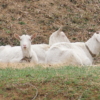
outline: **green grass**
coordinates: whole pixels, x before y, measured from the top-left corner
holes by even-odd
[[[27,24],[24,22],[20,21],[19,24],[22,25]]]
[[[10,99],[11,100],[24,100],[21,98],[24,98],[26,100],[30,100],[35,96],[36,92],[37,89],[38,91],[38,95],[36,96],[36,100],[39,100],[41,97],[41,100],[67,100],[99,100],[100,98],[100,67],[80,67],[66,66],[59,68],[43,68],[39,66],[36,66],[36,68],[30,68],[30,67],[22,69],[11,69],[13,68],[0,69],[0,95],[4,98],[2,99],[7,100],[9,97]],[[35,87],[37,88],[34,88]]]

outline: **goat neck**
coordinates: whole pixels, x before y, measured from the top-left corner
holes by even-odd
[[[100,50],[100,44],[97,40],[94,35],[86,42],[85,43],[86,47],[91,55],[94,57],[93,55],[97,56],[99,54]]]
[[[27,57],[30,58],[32,56],[31,53],[32,55],[32,51],[31,47],[29,48],[24,49],[26,48],[22,48],[23,57]]]

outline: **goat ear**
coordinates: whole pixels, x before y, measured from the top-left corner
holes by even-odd
[[[14,37],[19,40],[20,40],[20,36],[18,34],[14,34]]]
[[[94,35],[97,41],[100,42],[100,32],[99,34],[95,33]]]
[[[58,32],[61,32],[63,27],[62,24],[58,30]]]
[[[38,34],[35,34],[31,35],[31,40],[33,40],[37,35]]]
[[[100,31],[95,32],[98,34],[100,34]]]
[[[58,36],[62,30],[63,26],[59,26],[61,27],[57,30]]]

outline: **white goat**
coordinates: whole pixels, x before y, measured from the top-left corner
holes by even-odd
[[[0,49],[0,62],[20,62],[21,59],[25,60],[23,59],[23,55],[25,55],[27,55],[25,54],[27,53],[23,54],[22,50],[20,46],[13,46],[15,47],[7,46],[1,46]],[[46,51],[49,49],[50,45],[46,44],[34,44],[36,45],[31,45],[31,47],[33,51],[34,52],[35,52],[38,58],[38,63],[45,63]],[[63,34],[65,33],[60,30],[63,28],[60,28],[60,29],[52,34],[49,41],[51,43],[49,44],[54,44],[55,43],[64,41],[69,42],[69,41],[65,34]],[[18,36],[17,38],[20,42],[20,38],[19,37],[21,36]],[[2,49],[2,53],[1,51]],[[11,48],[8,48],[9,47]]]
[[[0,62],[12,62],[10,63],[14,62],[12,63],[19,62],[21,61],[22,58],[24,61],[23,56],[21,46],[13,46],[15,47],[7,46],[0,46]],[[36,45],[31,45],[32,49],[36,54],[38,58],[38,63],[45,63],[45,60],[46,52],[49,48],[49,45],[45,44],[34,44]]]
[[[0,46],[0,62],[12,62],[10,63],[14,62],[12,63],[19,62],[21,61],[22,58],[24,61],[23,57],[23,55],[22,51],[21,46],[13,46],[15,47],[7,46]],[[46,52],[49,48],[49,45],[45,44],[34,44],[36,45],[31,45],[31,47],[33,51],[34,52],[35,52],[38,58],[38,63],[45,63],[45,60]],[[29,60],[31,59],[29,57],[29,59]],[[28,59],[27,59],[24,60],[28,60]]]
[[[59,42],[70,42],[66,35],[65,34],[62,30],[62,27],[60,27],[57,31],[52,33],[49,39],[49,45],[52,45]]]
[[[37,55],[38,59],[38,63],[40,64],[44,64],[45,62],[46,52],[49,48],[50,46],[47,44],[35,44],[31,46],[33,47],[32,48]]]
[[[74,65],[92,65],[93,63],[93,57],[98,55],[100,51],[100,31],[99,34],[95,33],[88,41],[84,43],[84,42],[68,43],[64,42],[60,43],[57,43],[51,46],[49,50],[47,51],[46,58],[46,63],[51,64],[59,64]]]
[[[31,43],[34,38],[35,38],[36,34],[32,35],[33,36],[25,35],[19,36],[18,34],[14,34],[14,37],[20,41],[20,45],[22,50],[23,58],[22,60],[26,60],[29,59],[29,61],[34,63],[37,64],[38,63],[38,59],[36,54],[33,50],[31,46]]]

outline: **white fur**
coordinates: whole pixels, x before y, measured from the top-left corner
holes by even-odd
[[[23,57],[23,52],[22,54],[21,46],[13,46],[15,47],[7,46],[0,46],[0,62],[20,62]],[[47,51],[49,47],[49,45],[45,44],[34,44],[36,45],[31,45],[32,51],[34,51],[36,54],[38,58],[38,63],[45,63],[46,50]]]
[[[100,51],[100,33],[98,34],[95,33],[88,41],[84,43],[84,42],[68,43],[64,42],[60,43],[57,43],[51,46],[49,50],[47,51],[46,58],[46,63],[51,64],[60,64],[75,65],[92,65],[93,63],[93,58],[86,46],[87,45],[90,50],[93,54],[98,55]]]
[[[20,61],[22,58],[22,54],[21,47],[19,46],[13,46],[15,47],[8,46],[4,46],[4,48],[2,50],[0,49],[0,62],[20,62]],[[1,48],[3,46],[0,47]]]
[[[57,31],[52,33],[49,39],[49,45],[52,45],[59,42],[70,42],[66,35],[65,34],[62,30],[62,27],[60,27]]]
[[[32,45],[32,48],[37,55],[38,59],[38,63],[41,64],[39,63],[44,64],[45,62],[46,52],[49,48],[49,45],[45,44],[34,44],[36,45]]]

